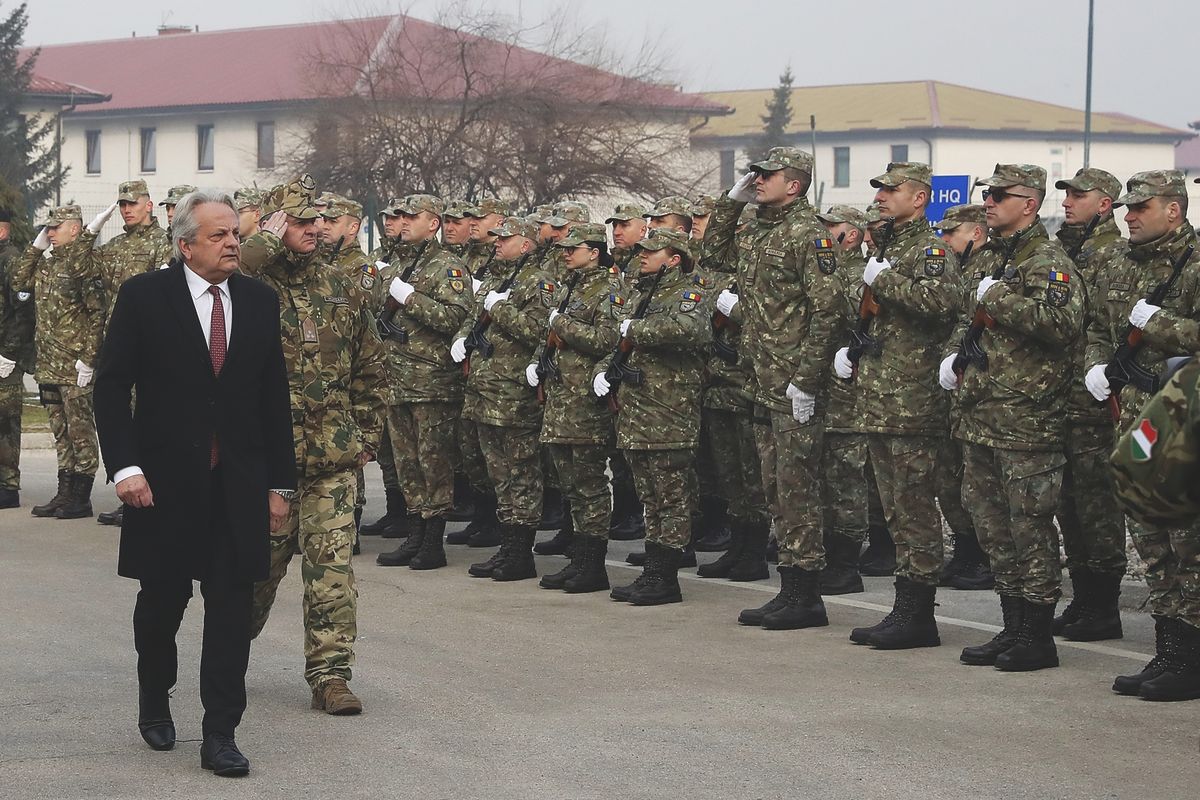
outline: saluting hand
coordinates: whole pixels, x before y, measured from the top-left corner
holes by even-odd
[[[271,233],[277,237],[282,238],[288,227],[287,218],[287,214],[281,210],[273,213],[260,222],[260,230]]]

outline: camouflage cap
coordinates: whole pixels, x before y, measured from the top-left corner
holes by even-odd
[[[711,214],[715,210],[716,200],[712,195],[699,195],[692,204],[690,211],[692,216],[706,216]]]
[[[363,209],[362,204],[341,195],[326,192],[323,196],[327,203],[326,209],[320,213],[328,219],[334,220],[344,216],[351,216],[361,220],[363,215]]]
[[[574,201],[562,201],[554,204],[551,215],[541,221],[554,227],[563,227],[573,222],[578,223],[590,222],[590,209],[586,204]]]
[[[168,191],[166,198],[158,203],[159,206],[174,206],[187,194],[197,191],[197,186],[184,184],[171,187]]]
[[[538,238],[538,230],[536,224],[522,217],[507,216],[500,225],[489,230],[488,233],[498,238],[503,238],[515,236],[521,236],[536,242]]]
[[[546,219],[553,215],[553,204],[540,204],[534,208],[528,216],[533,217],[535,221],[540,224],[545,222]]]
[[[1114,200],[1121,194],[1121,182],[1109,172],[1095,168],[1088,167],[1079,169],[1072,179],[1063,179],[1056,181],[1055,186],[1058,190],[1073,189],[1083,192],[1097,190]]]
[[[80,206],[75,204],[71,204],[53,208],[48,214],[45,220],[39,224],[49,228],[54,228],[65,222],[72,220],[78,220],[82,221],[82,211]]]
[[[424,211],[440,218],[445,211],[445,204],[440,197],[428,194],[415,194],[405,197],[398,208],[400,214],[414,216]]]
[[[260,206],[262,201],[263,192],[255,187],[244,187],[236,190],[233,195],[234,205],[237,211],[241,211],[248,208],[256,208]]]
[[[1003,164],[997,163],[991,176],[976,181],[974,185],[1002,188],[1021,186],[1041,191],[1046,191],[1046,171],[1042,167],[1028,164]]]
[[[942,219],[934,226],[939,230],[943,231],[952,230],[963,224],[977,224],[986,227],[986,211],[984,205],[974,204],[963,204],[948,208],[944,213]]]
[[[1126,183],[1127,192],[1115,200],[1114,205],[1120,206],[1142,203],[1153,197],[1187,197],[1186,178],[1181,170],[1156,170],[1136,173]]]
[[[281,210],[291,217],[304,220],[314,219],[321,215],[314,205],[315,183],[309,174],[303,174],[290,182],[273,187],[265,193],[260,208],[262,216],[266,217]]]
[[[393,197],[388,200],[378,213],[382,216],[390,216],[394,217],[399,215],[404,204],[405,198]]]
[[[865,229],[868,223],[867,215],[863,211],[848,205],[832,205],[826,212],[821,212],[816,215],[820,220],[833,224],[848,223],[861,231]]]
[[[773,172],[789,167],[811,175],[813,170],[813,156],[807,151],[794,147],[773,147],[768,152],[765,159],[749,164],[750,171],[761,172]]]
[[[118,188],[118,202],[122,201],[137,202],[140,198],[149,196],[149,190],[145,181],[140,179],[122,182]]]
[[[647,216],[648,212],[644,206],[633,203],[618,204],[614,211],[605,221],[606,225],[619,221],[628,221],[634,219],[640,219]]]
[[[328,191],[323,191],[316,195],[313,201],[313,205],[321,209],[328,207],[338,195]]]
[[[931,185],[932,171],[928,164],[917,162],[892,162],[888,164],[886,172],[870,180],[870,185],[874,188],[894,188],[907,181],[914,181],[927,185]]]
[[[667,248],[671,248],[682,255],[685,263],[690,264],[692,260],[691,251],[691,240],[689,234],[669,228],[656,227],[650,229],[645,238],[636,243],[635,249],[655,251]]]
[[[693,203],[687,198],[682,196],[668,196],[657,201],[643,216],[653,219],[673,214],[687,218],[692,216],[691,208]]]
[[[557,243],[557,247],[574,247],[584,243],[599,244],[608,244],[606,225],[588,222],[574,225],[565,238]]]
[[[868,226],[882,222],[882,218],[879,207],[877,203],[871,203],[867,208],[864,213],[866,220]]]
[[[464,211],[464,216],[475,218],[483,218],[490,214],[497,214],[506,217],[512,216],[513,212],[511,203],[497,198],[483,198],[468,211]]]
[[[444,218],[462,219],[471,215],[475,208],[475,206],[467,201],[463,200],[455,200],[446,204],[445,210],[443,214]]]

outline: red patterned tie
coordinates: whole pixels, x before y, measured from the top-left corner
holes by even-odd
[[[219,376],[225,359],[227,346],[226,339],[225,317],[219,286],[210,286],[209,291],[213,296],[213,303],[210,324],[210,335],[209,339],[210,357],[214,375]],[[210,455],[210,469],[215,467],[219,461],[218,445],[215,431],[214,431],[211,444]]]

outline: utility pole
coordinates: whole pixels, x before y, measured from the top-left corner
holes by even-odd
[[[813,158],[813,172],[810,179],[811,185],[815,188],[817,185],[817,177],[816,162],[817,158],[816,137],[816,129],[815,114],[810,114],[810,125],[811,147]]]
[[[1090,164],[1092,96],[1093,55],[1094,19],[1094,0],[1088,0],[1087,60],[1086,73],[1086,87],[1083,156],[1083,165],[1086,169]]]

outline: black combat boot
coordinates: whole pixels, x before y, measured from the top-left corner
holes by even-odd
[[[613,489],[613,511],[610,520],[609,539],[615,541],[627,541],[645,538],[644,510],[634,490],[630,487],[616,484]]]
[[[19,508],[19,490],[12,488],[0,488],[0,509]]]
[[[465,473],[456,470],[453,479],[453,507],[445,516],[446,522],[463,522],[473,520],[475,513],[475,507],[476,495]]]
[[[780,607],[764,615],[761,624],[762,628],[768,630],[789,630],[825,626],[829,625],[826,610],[820,595],[820,570],[804,570],[796,566],[780,566],[781,594],[785,603]]]
[[[1160,674],[1141,683],[1139,693],[1142,699],[1156,701],[1179,701],[1200,699],[1200,629],[1175,617],[1171,642],[1173,651]]]
[[[559,489],[547,486],[543,491],[543,506],[541,519],[536,526],[536,530],[560,530],[564,524],[565,515],[564,498]]]
[[[58,470],[58,488],[56,494],[45,504],[33,507],[30,512],[36,517],[54,517],[57,510],[67,501],[71,483],[71,473],[64,470]]]
[[[729,578],[731,571],[740,558],[746,542],[745,525],[735,522],[730,527],[730,543],[728,549],[714,561],[698,566],[697,575],[703,578]]]
[[[683,602],[677,576],[682,551],[653,542],[647,542],[647,564],[644,570],[650,575],[643,584],[632,591],[628,600],[632,605],[647,606],[669,604]]]
[[[492,491],[477,493],[475,500],[475,515],[471,521],[463,530],[451,533],[446,538],[446,544],[463,545],[468,544],[472,536],[481,532],[486,532],[484,536],[493,536],[499,539],[499,523],[496,515],[498,500]]]
[[[500,539],[499,549],[487,560],[470,565],[468,572],[471,577],[490,578],[497,567],[511,556],[513,548],[513,530],[511,526],[501,525],[499,529]]]
[[[399,488],[385,488],[386,507],[385,514],[374,522],[363,525],[360,529],[360,534],[364,536],[373,536],[384,535],[389,528],[402,527],[407,535],[407,528],[404,524],[408,513],[405,497]]]
[[[70,487],[66,502],[55,511],[54,516],[59,519],[75,519],[93,517],[93,509],[90,497],[94,481],[94,475],[75,473],[70,476]]]
[[[570,561],[566,566],[557,572],[542,576],[539,582],[540,588],[551,589],[563,589],[566,581],[577,574],[582,567],[584,546],[582,537],[575,537],[567,544]],[[538,548],[543,542],[533,547],[534,554],[538,554]]]
[[[616,601],[627,602],[635,591],[648,584],[652,577],[649,570],[650,565],[648,561],[644,559],[643,570],[641,574],[631,583],[621,586],[612,587],[610,594],[610,598]]]
[[[494,581],[507,582],[523,580],[537,577],[537,571],[532,549],[536,536],[536,531],[532,526],[524,525],[514,525],[512,533],[512,548],[508,557],[501,562],[493,571],[491,577]]]
[[[123,503],[111,512],[101,512],[96,518],[98,524],[110,526],[120,527],[122,523],[124,511],[126,506]],[[0,504],[0,508],[6,507]]]
[[[1091,572],[1086,606],[1077,620],[1064,626],[1061,631],[1062,635],[1070,641],[1098,641],[1123,638],[1123,631],[1119,608],[1119,601],[1123,573],[1101,573]]]
[[[857,540],[842,535],[830,533],[825,535],[826,567],[820,571],[821,595],[835,595],[864,592],[864,586],[859,572],[858,563],[860,544]]]
[[[433,517],[423,521],[423,533],[421,545],[417,553],[408,563],[409,568],[415,570],[429,570],[447,566],[447,560],[444,545],[444,538],[445,520],[441,517]]]
[[[770,573],[766,557],[767,544],[770,534],[770,523],[765,520],[747,525],[744,531],[744,539],[738,559],[729,572],[728,579],[734,582],[745,582],[769,579]]]
[[[695,551],[690,542],[682,552],[681,560],[679,564],[680,569],[698,566]],[[629,565],[643,567],[647,562],[647,553],[644,551],[635,551],[628,553],[625,560]]]
[[[861,556],[859,562],[859,571],[862,576],[880,577],[893,575],[896,567],[895,544],[886,526],[876,525],[870,527],[868,531],[868,546]]]
[[[981,645],[964,648],[960,655],[961,663],[974,666],[994,666],[998,656],[1016,644],[1024,613],[1024,604],[1021,597],[1001,594],[1000,598],[1003,620],[1003,629],[989,641]]]
[[[469,534],[466,543],[469,547],[481,548],[498,546],[501,542],[500,529],[500,522],[497,515],[498,501],[493,494],[487,498],[484,504],[487,518],[476,517],[480,524],[473,532],[471,529],[475,522],[471,523],[466,530]]]
[[[1181,670],[1184,665],[1177,663],[1179,658],[1178,627],[1181,623],[1175,618],[1153,615],[1155,622],[1155,655],[1139,673],[1117,677],[1112,687],[1114,692],[1128,696],[1139,696],[1141,685],[1169,671],[1174,672]]]
[[[575,537],[575,532],[573,520],[570,514],[570,505],[569,501],[563,501],[567,511],[564,522],[558,531],[551,539],[536,543],[533,548],[533,552],[538,555],[564,555],[571,557],[572,552],[571,545]]]
[[[565,581],[563,588],[566,593],[588,593],[610,589],[605,563],[608,543],[604,537],[577,536],[575,545],[582,557],[577,573]]]
[[[942,572],[940,585],[961,590],[986,590],[994,588],[995,582],[986,554],[982,550],[975,535],[953,535],[954,549],[951,561]]]
[[[410,534],[398,548],[390,552],[382,553],[377,556],[377,564],[381,566],[407,566],[421,549],[425,533],[425,523],[419,516],[413,516],[409,524]]]
[[[1060,666],[1051,628],[1055,608],[1054,604],[1036,604],[1023,599],[1022,618],[1015,644],[996,657],[995,668],[1002,671],[1032,671]]]
[[[1072,587],[1072,598],[1061,614],[1052,621],[1052,631],[1054,635],[1063,635],[1066,627],[1081,620],[1090,603],[1092,590],[1092,572],[1085,565],[1069,569]]]
[[[692,526],[694,531],[693,546],[697,552],[719,552],[727,550],[730,546],[731,536],[728,515],[728,502],[718,497],[707,494],[700,498],[698,511]]]
[[[907,589],[909,581],[907,577],[897,576],[895,580],[894,602],[892,610],[879,622],[874,625],[853,628],[849,638],[854,644],[870,644],[873,637],[895,625],[899,624],[913,612],[910,606],[911,596]]]
[[[894,623],[870,635],[867,643],[877,649],[886,650],[897,650],[941,646],[940,638],[934,615],[936,589],[935,585],[917,583],[910,579],[905,582],[904,590],[908,595],[903,617],[894,621]]]

